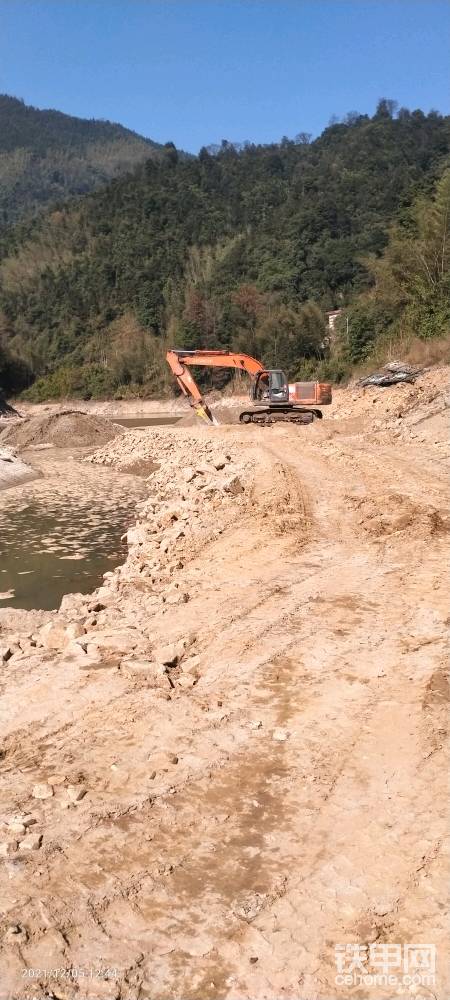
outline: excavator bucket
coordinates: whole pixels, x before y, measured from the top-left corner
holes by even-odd
[[[219,422],[206,404],[194,407],[197,415],[201,418],[205,420],[208,424],[212,424],[219,427]]]

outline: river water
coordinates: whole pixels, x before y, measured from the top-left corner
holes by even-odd
[[[51,609],[58,607],[63,595],[70,592],[90,592],[101,583],[103,573],[124,561],[127,545],[119,539],[135,520],[135,503],[148,493],[142,477],[120,473],[110,468],[80,462],[84,452],[78,455],[59,449],[45,451],[29,453],[28,459],[40,470],[41,477],[0,492],[0,607]]]

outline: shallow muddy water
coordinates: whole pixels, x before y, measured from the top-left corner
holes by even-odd
[[[91,465],[56,449],[50,454],[28,456],[34,467],[39,469],[42,477],[13,487],[0,493],[0,607],[52,609],[58,607],[63,595],[70,592],[90,592],[101,583],[103,573],[122,563],[126,553],[126,544],[120,541],[121,536],[135,520],[135,503],[148,493],[140,476],[119,473],[108,468]]]

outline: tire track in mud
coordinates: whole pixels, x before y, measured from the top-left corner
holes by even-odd
[[[82,964],[94,950],[122,970],[111,997],[199,1000],[232,997],[329,997],[334,994],[332,958],[334,942],[401,933],[405,939],[424,923],[410,893],[423,838],[437,842],[432,816],[436,757],[432,756],[419,784],[416,771],[428,748],[427,731],[416,704],[428,691],[429,669],[407,688],[410,662],[402,644],[406,636],[422,637],[422,619],[404,608],[406,599],[425,588],[430,566],[423,557],[418,580],[412,582],[409,550],[393,565],[382,565],[378,549],[357,526],[355,514],[341,501],[347,482],[333,490],[333,470],[306,453],[298,461],[308,478],[308,497],[298,488],[298,511],[311,510],[307,540],[288,519],[284,536],[270,525],[277,504],[272,496],[267,516],[258,523],[250,516],[207,549],[207,560],[225,554],[214,581],[204,580],[191,608],[199,629],[206,624],[201,651],[208,665],[200,684],[166,704],[126,690],[120,738],[130,743],[112,816],[87,815],[79,838],[63,840],[51,858],[38,860],[45,877],[42,894],[64,939],[59,942],[61,961]],[[134,787],[145,773],[144,754],[155,750],[139,726],[147,712],[156,737],[175,747],[179,759],[152,789],[133,789],[126,774],[130,762]],[[105,764],[114,747],[114,727],[101,727],[93,707],[75,733],[78,742],[97,724],[94,746],[102,746]],[[20,953],[28,964],[42,956],[45,936],[37,911],[28,945]],[[226,558],[242,532],[241,564],[231,572]],[[257,589],[244,597],[246,568]],[[282,726],[288,734],[284,742],[273,740],[273,730]],[[232,609],[220,634],[225,597]],[[296,469],[291,467],[289,497],[295,496]],[[432,871],[434,855],[428,850],[426,871]],[[97,689],[103,699],[109,682],[103,680]],[[400,777],[391,774],[398,759]],[[82,1000],[82,988],[72,994]]]
[[[251,781],[254,782],[255,776],[258,776],[257,760],[251,760],[249,772]],[[97,864],[95,861],[95,856],[90,850],[89,855],[89,868],[93,867],[93,868],[98,870]],[[235,774],[232,772],[230,785],[233,795],[235,794],[236,786]],[[78,861],[74,868],[77,872],[77,878],[80,879],[80,866]],[[255,789],[254,784],[250,789],[254,797],[259,793],[259,789]],[[184,818],[182,826],[183,826],[184,835],[185,837],[186,825],[186,818]],[[283,685],[283,698],[285,698],[286,692],[286,685]],[[66,890],[67,892],[71,887],[69,883],[65,882]],[[64,861],[64,865],[68,864],[69,860],[66,854]],[[238,773],[241,768],[240,763],[238,760],[237,765]],[[65,927],[65,932],[67,935],[70,931],[70,928]],[[89,841],[84,843],[84,847],[88,848]],[[54,889],[56,894],[58,887],[56,882]],[[123,893],[125,887],[121,886],[120,892]],[[203,796],[201,800],[202,804],[202,810],[204,807]],[[143,818],[145,823],[146,818],[145,815]],[[102,912],[103,910],[104,903],[102,904]],[[276,721],[279,721],[279,715]],[[135,837],[135,831],[132,836]],[[241,843],[238,837],[238,843]],[[251,885],[251,878],[249,883]],[[234,803],[234,799],[231,801]],[[233,805],[233,811],[234,809],[234,804]],[[191,792],[189,792],[190,796]],[[208,864],[209,866],[209,859]]]
[[[277,980],[273,978],[268,982],[263,978],[259,979],[254,971],[251,980],[238,980],[238,988],[244,988],[244,996],[259,996],[261,990],[269,990],[270,996],[277,990]],[[317,985],[317,978],[313,984],[312,978],[304,977],[302,973],[302,984],[309,983],[306,993],[301,993],[302,996],[309,997],[312,995],[314,989],[314,996],[319,995],[316,993]],[[298,970],[291,969],[292,980],[290,980],[286,965],[283,965],[283,978],[278,980],[278,989],[285,987],[287,981],[295,982],[295,976],[298,972]],[[361,940],[361,933],[367,933],[362,925],[362,922],[355,921],[353,927],[353,932],[351,936],[351,940]],[[335,788],[339,786],[339,781],[342,776],[345,776],[346,768],[346,763],[338,773],[337,780],[333,782],[333,786],[329,795],[327,795],[327,799],[335,795]],[[413,790],[409,799],[409,816],[414,816],[417,811],[415,807],[415,796],[416,792]],[[328,991],[333,989],[333,978],[327,979],[322,976],[320,976],[324,990],[329,995]],[[379,695],[372,704],[371,710],[374,714],[378,705],[386,700],[386,691],[383,697]],[[407,894],[408,890],[409,869],[407,866],[405,874],[405,882],[403,890],[399,895]],[[395,673],[392,682],[392,689],[398,698],[399,685]],[[393,602],[394,606],[397,602],[399,612],[404,611],[402,607],[394,588],[395,597]],[[375,762],[378,760],[378,748],[376,745],[372,751],[372,756]],[[299,938],[297,941],[291,942],[291,947],[297,945],[299,950],[304,942]],[[338,934],[340,935],[334,940],[345,940],[345,936],[341,927]],[[360,720],[362,726],[367,726],[368,722],[368,714]],[[403,940],[402,936],[398,933],[394,933],[394,937],[391,937],[390,940]],[[323,969],[326,970],[327,966],[327,961],[326,956],[322,956]],[[290,913],[288,908],[286,915],[286,925],[288,925]],[[310,890],[314,896],[314,886],[310,886]],[[324,895],[326,898],[326,887],[323,885]],[[299,912],[299,906],[295,905],[296,912]],[[381,934],[382,930],[378,927],[377,933]],[[441,920],[441,941],[442,939],[442,918]],[[427,826],[424,823],[423,830],[424,832]],[[402,803],[403,808],[406,808],[405,803]],[[389,628],[386,622],[386,630]],[[405,850],[408,850],[406,843]],[[414,937],[414,930],[411,935]],[[390,993],[385,995],[390,997]],[[431,806],[432,797],[429,805]],[[415,763],[417,766],[417,757]],[[421,917],[423,918],[423,909]],[[311,966],[309,972],[311,975]],[[421,589],[423,593],[423,585]],[[405,670],[401,672],[405,674]],[[355,647],[358,648],[358,643]],[[404,935],[404,930],[401,931]],[[411,630],[414,632],[414,628]],[[365,940],[363,936],[362,940]]]
[[[243,767],[242,763],[238,760],[233,764],[231,775],[225,775],[221,780],[225,780],[228,789],[232,796],[229,809],[232,813],[239,812],[236,808],[236,769],[239,776],[239,795],[242,796],[243,783],[245,787],[245,781],[241,774]],[[260,777],[257,776],[260,769],[260,761],[258,768],[257,761],[252,758],[248,764],[250,785],[246,787],[248,791],[253,797],[260,795]],[[284,719],[286,708],[286,694],[287,690],[286,677],[284,676],[281,689],[283,701],[283,710],[281,716],[278,714],[274,721],[277,722]],[[208,793],[205,797],[202,793],[201,798],[201,806],[203,814],[205,809],[205,804],[208,800]],[[213,793],[214,797],[218,794],[222,800],[224,797],[223,786],[218,792],[216,788]],[[186,835],[186,817],[184,816],[182,825],[184,839]],[[275,811],[278,817],[277,821],[279,824],[280,808],[280,802],[277,800],[277,807]],[[209,856],[206,860],[207,869],[211,868],[211,860]],[[252,873],[253,869],[250,870],[250,879],[248,884],[251,885],[253,876]],[[193,794],[193,788],[188,789],[190,800]],[[238,834],[237,843],[242,846],[242,840]],[[94,859],[91,850],[89,854],[91,864]],[[272,691],[269,696],[272,703],[274,699]],[[227,868],[227,883],[229,880],[229,873]],[[279,765],[279,754],[277,749],[278,767]],[[136,835],[135,828],[133,831],[133,839]],[[177,938],[179,935],[179,927],[177,930]],[[201,866],[204,862],[200,858]],[[171,876],[171,883],[172,883],[174,876]],[[183,988],[185,991],[186,987],[183,983]],[[255,787],[255,782],[259,786]],[[172,897],[172,888],[171,890],[171,899]],[[201,881],[199,877],[197,881]],[[218,975],[215,973],[216,979]],[[94,861],[94,868],[96,866]],[[215,881],[217,884],[217,877]]]
[[[170,948],[171,990],[175,988],[176,970],[201,951],[199,943],[212,919],[229,928],[229,936],[239,932],[243,921],[251,920],[286,891],[285,857],[281,865],[282,874],[276,875],[280,867],[276,844],[274,865],[270,864],[267,849],[263,869],[258,858],[259,846],[289,822],[289,809],[286,804],[287,780],[284,747],[271,745],[262,758],[260,752],[240,755],[220,772],[214,785],[196,782],[176,793],[171,808],[180,814],[178,822],[165,824],[155,817],[156,832],[151,847],[162,857],[169,855],[169,874],[156,882],[153,873],[148,884],[133,893],[134,923],[140,914],[147,923],[160,912],[169,891],[171,918],[175,922],[177,943],[184,940],[186,950],[179,955],[168,940],[164,947]],[[281,701],[273,722],[286,721],[288,674],[292,674],[292,664],[282,666]],[[210,827],[212,822],[227,832],[221,836],[221,852],[208,850],[201,838],[215,833]],[[108,915],[108,903],[104,900],[93,908],[96,914],[99,905],[103,930],[112,933]],[[141,820],[152,820],[146,816],[130,820],[129,836],[136,845]],[[218,988],[216,961],[202,954],[198,964],[209,964],[216,992]],[[201,996],[205,985],[203,980],[200,991],[192,992],[184,981],[179,981],[179,989],[189,997]],[[125,868],[129,869],[132,856],[124,843],[121,852]],[[176,837],[182,829],[182,858],[176,859]],[[90,864],[95,870],[98,866],[88,838],[84,845],[89,851]],[[201,832],[196,821],[199,806],[202,814]],[[192,842],[186,854],[186,839],[192,832]],[[123,883],[118,890],[121,896],[128,891]],[[133,915],[127,906],[127,926]],[[268,694],[272,705],[275,699],[272,689]],[[336,779],[334,775],[328,779],[330,789]],[[243,865],[242,857],[248,849],[249,856]],[[165,996],[163,984],[158,995]],[[233,918],[228,911],[233,903]],[[215,814],[218,807],[221,811],[219,818]],[[224,866],[224,850],[227,860]]]
[[[90,867],[92,867],[92,862],[94,862],[93,866],[95,869],[96,865],[94,859],[92,855],[92,850],[89,856],[90,856]],[[235,782],[234,777],[232,779],[231,786],[234,790]],[[254,770],[254,769],[253,765],[251,769],[251,774],[253,774]],[[183,829],[186,830],[186,826],[184,821],[183,825]],[[65,859],[65,863],[67,863],[68,859],[66,855]],[[256,794],[254,788],[253,790],[254,794]],[[128,865],[129,861],[127,861]]]
[[[369,715],[374,713],[381,700],[386,701],[386,692],[375,695],[370,705],[367,706],[366,711],[359,720],[359,727],[367,725]],[[333,795],[334,789],[338,783],[340,778],[345,772],[347,764],[346,760],[343,765],[336,773],[328,791],[324,799],[325,802]],[[352,743],[350,750],[353,751],[356,744]],[[413,814],[413,802],[411,802],[411,811]],[[247,993],[244,995],[254,995],[254,992]],[[383,638],[380,638],[379,644],[383,643]],[[397,682],[394,679],[394,690]],[[374,753],[374,757],[376,760],[376,753]]]

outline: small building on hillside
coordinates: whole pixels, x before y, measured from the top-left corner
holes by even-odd
[[[337,319],[342,312],[342,309],[337,309],[335,310],[331,310],[326,313],[328,326],[329,330],[333,332],[335,325]]]

